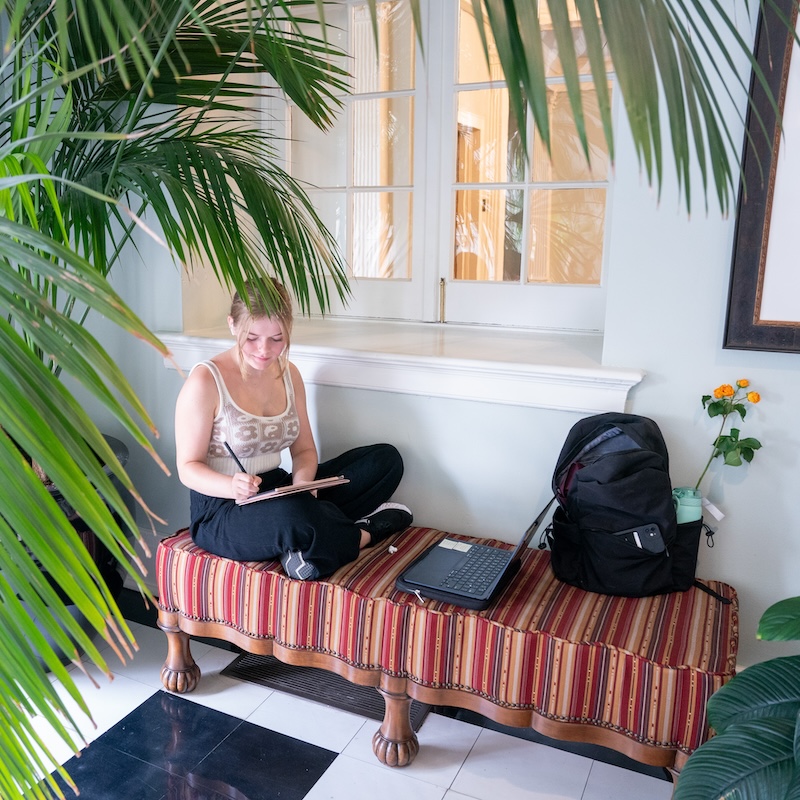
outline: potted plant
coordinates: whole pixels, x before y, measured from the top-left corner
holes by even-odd
[[[711,696],[707,706],[708,720],[716,734],[696,750],[689,758],[681,773],[675,789],[674,800],[716,800],[723,797],[741,800],[789,800],[800,796],[800,767],[797,756],[797,747],[800,740],[800,654],[776,658],[747,667]],[[757,635],[760,639],[781,641],[800,640],[800,596],[777,602],[766,610],[760,620]]]
[[[119,485],[152,517],[114,450],[61,378],[62,371],[112,414],[135,443],[145,448],[165,471],[145,431],[157,432],[119,367],[84,325],[87,312],[98,313],[167,356],[166,349],[114,292],[106,279],[136,230],[155,235],[143,216],[160,223],[158,237],[183,263],[196,256],[212,262],[221,281],[236,287],[267,272],[281,277],[304,307],[313,291],[325,309],[329,282],[342,294],[347,286],[342,263],[301,187],[276,166],[271,138],[239,112],[238,99],[257,96],[262,89],[242,77],[258,69],[322,128],[329,124],[344,73],[328,59],[335,54],[320,29],[292,13],[305,2],[248,3],[170,0],[144,4],[95,0],[81,5],[70,0],[5,0],[0,18],[5,41],[0,118],[0,332],[0,628],[3,734],[0,738],[0,797],[18,797],[55,766],[29,721],[38,712],[76,749],[69,714],[44,671],[49,669],[88,715],[61,658],[77,660],[79,651],[107,673],[108,669],[90,635],[68,611],[70,605],[121,654],[132,654],[132,636],[114,601],[114,594],[60,506],[67,504],[146,594],[138,557],[128,534],[139,532]],[[37,463],[58,491],[57,498],[32,467]],[[47,782],[29,792],[58,792]]]

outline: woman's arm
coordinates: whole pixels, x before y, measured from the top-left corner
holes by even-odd
[[[208,368],[197,368],[190,374],[180,392],[176,403],[175,426],[176,458],[178,475],[182,483],[189,488],[209,496],[236,499],[245,499],[258,491],[260,478],[243,473],[237,473],[232,477],[212,470],[206,462],[213,424],[219,397],[216,383]]]
[[[299,418],[299,436],[290,447],[290,452],[292,459],[292,479],[294,484],[304,483],[315,479],[318,465],[318,455],[308,416],[304,383],[298,369],[290,362],[288,365],[294,390],[296,410]]]

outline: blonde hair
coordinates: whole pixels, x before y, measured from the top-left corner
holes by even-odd
[[[245,283],[243,296],[238,291],[234,293],[229,314],[238,331],[237,344],[237,353],[240,369],[244,378],[247,369],[242,352],[242,346],[246,341],[251,327],[254,321],[266,317],[276,320],[280,325],[284,340],[284,347],[278,360],[281,376],[285,370],[287,365],[293,319],[293,310],[290,296],[284,286],[274,278],[266,277],[262,286],[256,288],[250,283]]]

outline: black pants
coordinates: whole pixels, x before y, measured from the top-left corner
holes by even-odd
[[[403,473],[402,457],[393,445],[377,444],[353,449],[319,465],[316,478],[344,475],[349,483],[319,491],[318,498],[306,492],[238,507],[234,500],[207,496],[194,491],[190,493],[191,533],[196,544],[219,556],[244,561],[272,560],[290,551],[300,551],[305,560],[313,564],[322,576],[329,575],[341,566],[355,559],[359,553],[360,527],[354,523],[389,499],[398,486]],[[281,468],[262,474],[261,491],[291,483],[291,476]]]

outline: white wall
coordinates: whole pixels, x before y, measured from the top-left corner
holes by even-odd
[[[751,465],[731,469],[715,462],[704,483],[704,490],[727,515],[719,525],[714,549],[701,548],[698,575],[726,580],[737,588],[741,602],[741,662],[747,664],[791,649],[754,640],[758,616],[771,602],[797,594],[800,565],[800,524],[792,506],[798,483],[798,448],[793,399],[800,394],[800,355],[721,350],[733,223],[695,218],[689,223],[685,216],[637,199],[635,188],[623,215],[616,208],[612,240],[614,254],[604,361],[608,366],[645,368],[647,377],[632,393],[628,410],[657,419],[671,451],[673,485],[693,485],[708,456],[716,428],[700,407],[700,397],[721,383],[747,376],[763,398],[742,427],[765,444]],[[309,404],[323,458],[360,443],[388,440],[399,446],[406,460],[406,475],[397,496],[413,508],[417,523],[467,533],[515,540],[548,497],[552,469],[566,433],[579,416],[573,413],[310,385]],[[135,387],[162,434],[155,446],[168,465],[173,466],[172,413],[182,378],[143,344],[113,341]],[[178,327],[179,277],[174,266],[156,270],[152,261],[147,268],[130,268],[116,283],[149,325],[161,330]],[[165,535],[188,523],[188,494],[174,476],[166,479],[143,452],[132,449],[129,471],[153,511],[165,519],[157,535]]]
[[[800,522],[794,506],[798,490],[798,425],[794,403],[800,395],[800,355],[722,350],[734,219],[721,220],[717,211],[705,213],[696,190],[693,217],[689,220],[668,177],[660,203],[641,179],[624,131],[620,137],[610,222],[610,263],[604,365],[646,369],[645,381],[631,393],[629,411],[654,418],[662,428],[671,453],[673,485],[693,485],[708,456],[717,429],[701,409],[700,397],[722,383],[748,377],[763,399],[744,422],[743,431],[760,439],[764,446],[751,465],[736,468],[713,466],[703,485],[706,493],[727,515],[719,525],[713,550],[701,546],[698,575],[726,580],[737,588],[741,601],[740,662],[746,664],[797,648],[755,641],[757,618],[771,602],[800,593]],[[360,442],[387,440],[395,442],[405,455],[407,472],[397,497],[410,503],[420,524],[514,540],[548,497],[551,472],[566,433],[578,418],[575,414],[415,396],[311,386],[309,390],[310,408],[323,458]],[[112,352],[118,355],[161,432],[156,446],[163,459],[173,467],[172,412],[182,378],[145,347],[125,340],[95,322]],[[146,267],[134,256],[115,276],[115,284],[153,330],[181,330],[179,271],[155,252],[145,252]],[[188,522],[188,496],[175,477],[166,480],[141,452],[131,452],[130,472],[152,509],[166,520],[157,533],[163,536]]]
[[[620,165],[615,190],[614,226],[612,232],[612,268],[603,363],[620,367],[636,365],[648,371],[645,380],[631,392],[630,411],[657,419],[669,446],[673,485],[694,485],[708,457],[719,425],[702,410],[700,398],[719,385],[747,377],[762,396],[761,403],[750,408],[741,433],[759,438],[763,446],[749,466],[725,467],[717,458],[703,482],[704,493],[727,515],[718,526],[713,550],[701,545],[698,575],[724,579],[737,588],[741,604],[740,662],[745,664],[795,650],[796,646],[756,642],[755,631],[760,614],[774,601],[800,594],[800,519],[794,506],[800,474],[794,400],[800,390],[800,355],[722,349],[735,219],[721,220],[718,213],[687,215],[676,210],[675,191],[667,191],[659,208],[649,191],[641,188],[637,171],[630,165]]]

